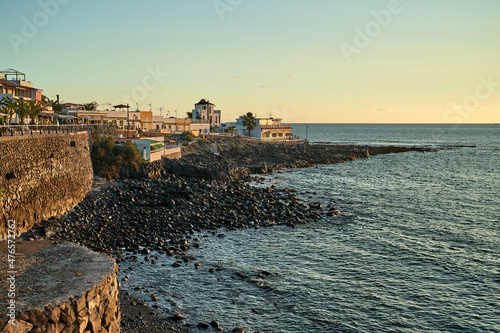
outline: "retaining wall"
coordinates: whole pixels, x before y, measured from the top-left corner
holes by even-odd
[[[76,244],[66,243],[56,245],[25,257],[24,264],[18,264],[15,280],[15,297],[11,299],[5,299],[8,294],[0,296],[1,304],[10,304],[14,300],[12,309],[6,306],[0,318],[0,332],[86,332],[113,333],[120,332],[120,324],[121,316],[119,302],[119,286],[117,278],[118,270],[113,258],[97,253]]]
[[[7,137],[0,137],[0,240],[5,239],[8,228],[7,220],[16,220],[16,235],[29,229],[42,220],[64,213],[70,210],[81,201],[91,188],[93,173],[90,156],[88,132],[71,133],[46,135]]]

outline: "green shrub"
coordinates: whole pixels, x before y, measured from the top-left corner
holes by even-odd
[[[135,144],[130,141],[124,142],[126,143],[116,145],[114,139],[111,137],[106,137],[97,142],[92,145],[92,160],[95,173],[104,178],[111,179],[115,179],[119,177],[120,171],[123,168],[127,168],[131,167],[139,171],[139,166],[142,162],[142,157]]]
[[[195,136],[190,132],[186,131],[181,134],[181,138],[185,141],[189,142],[193,141],[193,140]]]
[[[201,139],[197,139],[199,140],[197,141],[200,146],[205,145],[205,146],[209,145],[207,146],[211,145],[211,142],[208,140],[204,138],[199,138]]]

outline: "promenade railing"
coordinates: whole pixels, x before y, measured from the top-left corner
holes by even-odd
[[[9,136],[15,136],[51,134],[71,133],[75,132],[90,131],[92,130],[92,126],[87,124],[79,124],[57,125],[41,125],[0,125],[0,137]]]

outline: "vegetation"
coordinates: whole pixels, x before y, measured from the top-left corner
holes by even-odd
[[[115,124],[105,124],[103,125],[96,125],[92,126],[92,143],[98,142],[101,138],[110,136],[115,137],[117,136],[117,125]]]
[[[187,118],[191,119],[192,117],[192,112],[186,112]]]
[[[95,173],[104,178],[111,179],[119,178],[120,170],[124,168],[133,168],[137,171],[139,170],[139,166],[143,161],[140,153],[136,146],[130,141],[125,142],[127,143],[117,145],[112,137],[106,137],[97,142],[92,145],[92,160]]]
[[[63,107],[61,104],[56,101],[58,100],[50,100],[47,96],[43,95],[42,96],[42,102],[49,103],[51,104],[52,108],[55,113],[59,113],[62,111]]]
[[[44,111],[44,106],[42,102],[40,101],[29,101],[26,103],[27,113],[28,115],[31,119],[31,123],[33,123],[35,122],[35,118],[38,117],[39,114]]]
[[[25,102],[24,99],[20,99],[17,101],[17,105],[16,112],[19,118],[19,122],[20,124],[24,124],[24,120],[29,116],[30,108],[28,102]]]
[[[30,119],[33,124],[35,119],[44,109],[43,102],[39,101],[26,101],[22,98],[18,100],[14,99],[10,97],[5,97],[0,103],[0,111],[6,114],[9,119],[9,126],[12,122],[12,118],[14,114],[17,114],[19,118],[19,122],[24,125],[24,120],[28,117],[32,118]]]
[[[248,112],[247,114],[243,116],[242,124],[246,127],[248,132],[248,136],[252,135],[250,134],[251,130],[255,128],[256,126],[256,118],[254,117],[252,112]]]
[[[181,137],[184,141],[189,142],[193,141],[194,137],[196,137],[192,133],[188,131],[184,131],[181,135]]]
[[[17,102],[15,99],[9,97],[5,97],[1,102],[1,107],[2,105],[1,111],[6,114],[9,118],[9,125],[11,124],[12,118],[13,115],[16,114]]]
[[[83,104],[83,105],[85,109],[86,110],[90,111],[92,110],[96,110],[98,105],[98,103],[94,101],[94,102]]]

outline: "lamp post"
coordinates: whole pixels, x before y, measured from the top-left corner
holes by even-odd
[[[129,135],[129,109],[130,107],[128,103],[127,104],[127,125],[126,136],[128,139]]]

